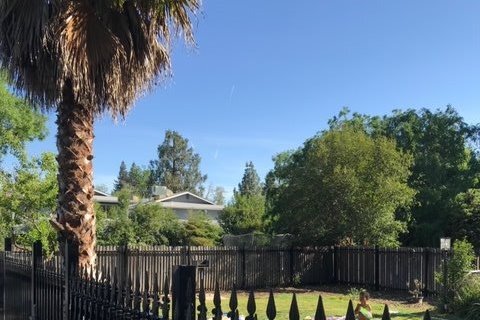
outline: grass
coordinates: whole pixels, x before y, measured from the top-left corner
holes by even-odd
[[[373,293],[370,302],[373,310],[373,314],[376,319],[381,319],[385,303],[389,305],[392,320],[415,320],[422,319],[426,309],[430,309],[433,320],[462,320],[453,316],[439,315],[432,301],[424,302],[423,305],[414,305],[406,303],[407,296],[389,296]],[[298,306],[300,311],[300,320],[308,316],[314,317],[315,312],[319,295],[322,295],[323,302],[325,310],[327,316],[345,316],[347,309],[350,295],[339,292],[330,292],[318,290],[296,290]],[[292,293],[283,291],[274,293],[278,320],[288,320],[289,309],[292,297]],[[266,309],[268,298],[268,292],[255,292],[258,319],[267,319],[266,314]],[[248,293],[244,292],[238,292],[238,304],[239,314],[246,316]],[[222,298],[222,309],[225,314],[228,311],[230,294],[225,292],[221,294]],[[207,307],[210,315],[213,308],[213,293],[207,294]],[[355,307],[357,301],[353,301]]]

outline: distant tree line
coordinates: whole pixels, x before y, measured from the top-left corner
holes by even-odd
[[[435,110],[422,109],[394,110],[391,114],[380,117],[351,113],[345,109],[328,121],[329,127],[306,141],[299,149],[282,152],[273,157],[274,167],[266,176],[260,193],[258,185],[247,188],[239,187],[221,218],[221,224],[228,233],[238,234],[254,231],[272,233],[291,233],[298,245],[329,245],[336,244],[398,246],[438,246],[440,237],[465,238],[480,250],[480,162],[478,150],[479,126],[467,124],[453,107]]]
[[[143,243],[148,244],[219,244],[223,233],[238,234],[257,232],[272,234],[291,233],[297,245],[326,245],[339,244],[397,246],[438,246],[439,237],[449,236],[455,239],[466,239],[480,249],[480,165],[478,149],[479,127],[466,123],[452,106],[443,109],[397,110],[386,116],[368,116],[343,110],[328,122],[329,127],[308,139],[299,148],[279,153],[273,157],[273,167],[262,180],[251,161],[246,163],[244,174],[230,199],[225,199],[223,187],[205,187],[206,177],[200,170],[200,157],[178,132],[167,130],[164,140],[157,148],[157,157],[145,167],[132,163],[129,167],[122,161],[113,191],[120,199],[120,206],[105,211],[97,207],[98,239],[101,244]],[[35,158],[29,157],[24,149],[26,143],[46,136],[45,118],[11,95],[4,83],[0,88],[0,100],[2,107],[0,115],[0,232],[2,236],[14,236],[16,245],[27,246],[40,239],[51,252],[55,248],[56,236],[48,221],[55,213],[57,189],[55,155],[46,153]],[[133,197],[148,198],[152,185],[165,185],[174,192],[189,191],[226,205],[217,226],[200,212],[192,212],[186,222],[180,222],[171,211],[152,205],[129,206]],[[14,157],[17,163],[13,168],[6,169],[1,160],[6,156]]]

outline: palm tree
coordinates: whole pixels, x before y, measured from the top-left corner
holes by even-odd
[[[87,268],[95,267],[96,258],[95,247],[95,214],[93,210],[93,188],[92,151],[94,117],[107,112],[114,117],[124,117],[137,97],[155,84],[156,80],[169,74],[170,60],[169,44],[172,35],[183,35],[187,42],[193,42],[191,18],[200,5],[199,0],[0,0],[0,65],[8,71],[12,85],[35,105],[45,110],[55,110],[57,114],[57,140],[59,172],[58,176],[59,190],[57,214],[52,223],[58,230],[61,237],[73,240],[79,246],[79,266]]]

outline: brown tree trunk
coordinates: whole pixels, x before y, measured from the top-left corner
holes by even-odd
[[[58,178],[59,189],[57,215],[57,220],[55,224],[63,236],[74,241],[79,246],[79,268],[96,268],[96,254],[95,250],[96,240],[96,220],[93,205],[93,168],[92,164],[93,154],[93,135],[94,113],[92,109],[76,101],[73,92],[71,82],[67,81],[63,90],[63,99],[57,110],[57,124],[58,128],[57,141],[59,173]]]

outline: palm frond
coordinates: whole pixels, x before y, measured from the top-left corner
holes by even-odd
[[[170,63],[170,42],[173,35],[183,34],[187,42],[193,43],[193,32],[191,18],[200,7],[199,0],[99,0],[95,1],[81,0],[76,1],[60,0],[0,0],[0,62],[9,72],[14,81],[14,85],[24,92],[27,97],[47,108],[58,105],[62,98],[62,88],[68,80],[72,85],[76,101],[90,105],[97,114],[108,110],[115,116],[124,116],[136,98],[151,87],[158,79],[169,75]]]

